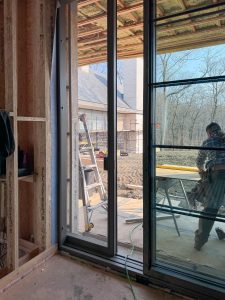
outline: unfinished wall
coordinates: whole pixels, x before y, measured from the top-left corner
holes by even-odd
[[[4,96],[5,90],[4,73],[4,9],[3,2],[4,1],[0,0],[0,108],[3,107],[4,107]]]
[[[51,158],[50,154],[51,148],[50,111],[50,88],[53,42],[56,12],[56,0],[8,0],[0,2],[0,108],[5,109],[10,112],[16,147],[15,153],[7,159],[6,183],[7,189],[7,272],[14,270],[31,258],[31,256],[24,257],[23,253],[28,245],[37,249],[39,253],[51,247]],[[18,145],[26,154],[27,159],[26,164],[30,174],[23,176],[18,176]]]
[[[52,140],[51,147],[51,172],[52,176],[51,181],[51,234],[51,240],[52,244],[56,244],[58,241],[58,231],[57,233],[58,227],[57,219],[58,211],[57,209],[58,205],[58,177],[52,174],[57,174],[58,154],[58,135],[57,110],[57,73],[56,50],[56,34],[54,37],[53,52],[52,61],[51,84],[51,142]]]

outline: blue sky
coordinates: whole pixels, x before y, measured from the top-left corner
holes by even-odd
[[[211,57],[212,61],[219,62],[225,62],[225,45],[219,45],[215,46],[207,47],[199,49],[195,49],[188,51],[182,51],[171,53],[170,60],[170,65],[175,64],[178,60],[187,55],[187,59],[184,59],[181,64],[175,65],[174,70],[177,72],[174,75],[175,78],[171,78],[171,80],[176,79],[183,79],[201,77],[205,66],[205,60],[208,54]],[[160,62],[159,55],[157,57],[157,79],[160,74]]]
[[[173,64],[186,55],[188,55],[188,59],[183,60],[180,64],[173,68],[175,73],[170,80],[181,79],[194,78],[202,76],[203,69],[205,64],[204,61],[208,54],[216,61],[225,61],[225,44],[222,45],[214,46],[197,49],[190,50],[186,51],[181,51],[172,53],[170,57],[170,64]],[[101,63],[95,64],[90,66],[92,70],[94,70],[105,75],[106,75],[107,71],[107,63]],[[160,79],[161,67],[159,61],[159,55],[157,55],[157,75],[158,81],[162,81]],[[118,66],[117,64],[119,74],[123,67],[123,60],[118,60]]]

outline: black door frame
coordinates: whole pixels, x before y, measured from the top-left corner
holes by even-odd
[[[66,247],[71,247],[98,255],[103,255],[111,257],[115,255],[117,250],[117,162],[117,81],[116,77],[117,71],[117,4],[116,0],[107,0],[107,61],[108,67],[107,69],[108,95],[108,167],[108,232],[107,237],[108,241],[107,246],[100,245],[76,237],[67,233],[66,228],[66,206],[67,166],[67,150],[65,146],[67,143],[67,126],[68,106],[67,102],[66,61],[66,47],[69,37],[66,37],[66,4],[70,10],[72,5],[77,5],[77,0],[62,1],[58,10],[57,35],[57,45],[58,53],[57,57],[58,63],[58,94],[59,144],[59,155],[60,159],[59,166],[59,193],[60,197],[59,206],[59,246],[62,250]]]
[[[143,126],[144,146],[143,144],[144,152],[143,157],[144,161],[143,176],[143,196],[144,200],[143,207],[143,218],[144,240],[143,252],[144,254],[143,260],[144,264],[144,275],[149,277],[151,281],[155,283],[183,294],[193,297],[200,297],[200,299],[224,299],[224,295],[225,287],[221,280],[214,280],[213,282],[206,276],[198,276],[195,272],[186,270],[181,267],[167,263],[157,262],[155,257],[156,249],[156,238],[155,195],[155,150],[157,146],[155,143],[155,122],[154,118],[155,106],[155,87],[161,85],[156,83],[156,31],[156,0],[146,0],[144,3],[144,87],[144,122]],[[199,78],[192,80],[183,80],[180,84],[194,83],[209,82],[216,80],[224,80],[223,75],[218,78]],[[176,83],[170,82],[171,86]],[[195,10],[200,12],[201,8]]]
[[[216,284],[205,279],[201,280],[191,272],[185,272],[180,268],[168,264],[156,263],[155,258],[155,227],[156,225],[154,213],[154,178],[155,174],[154,161],[155,152],[154,149],[154,107],[155,91],[154,87],[155,77],[155,29],[154,22],[155,0],[144,0],[144,115],[143,130],[144,144],[143,146],[144,150],[143,157],[144,161],[143,174],[144,214],[143,224],[144,230],[144,277],[142,274],[142,264],[128,259],[128,268],[133,277],[138,281],[146,284],[151,283],[168,288],[177,292],[195,297],[201,297],[201,299],[223,299],[224,295],[224,290],[220,283]],[[77,238],[67,235],[65,224],[66,224],[65,215],[66,208],[64,199],[66,194],[66,163],[67,155],[63,148],[66,143],[66,137],[67,133],[63,125],[66,121],[67,109],[66,103],[62,100],[66,98],[66,83],[64,75],[66,71],[65,62],[65,44],[66,46],[64,5],[62,4],[58,11],[58,40],[57,44],[58,54],[58,104],[59,134],[60,141],[58,152],[60,157],[59,168],[59,193],[60,197],[59,212],[59,249],[81,258],[90,260],[91,262],[100,264],[104,266],[108,266],[118,271],[125,272],[124,266],[125,262],[124,257],[118,255],[114,256],[116,252],[117,232],[117,215],[116,168],[116,100],[117,96],[116,85],[116,0],[108,0],[108,101],[108,123],[109,162],[108,166],[109,172],[109,185],[108,190],[110,195],[109,208],[110,214],[108,220],[108,235],[109,239],[107,248],[92,243],[88,243]],[[65,1],[64,3],[75,2],[71,0]]]

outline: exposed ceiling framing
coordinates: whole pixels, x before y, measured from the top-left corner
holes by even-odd
[[[220,44],[225,42],[225,2],[214,0],[157,0],[157,17],[160,18],[183,12],[187,12],[185,15],[173,17],[173,18],[157,21],[157,51],[161,53],[178,51]],[[78,43],[79,65],[101,62],[106,60],[107,40],[107,0],[80,0],[78,4]],[[143,1],[137,0],[118,0],[118,58],[138,57],[143,55]],[[201,13],[201,17],[199,12],[190,12],[194,9],[201,7],[209,7]]]

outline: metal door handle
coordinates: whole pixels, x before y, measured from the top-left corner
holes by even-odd
[[[108,157],[104,157],[104,170],[107,171],[108,171]]]

